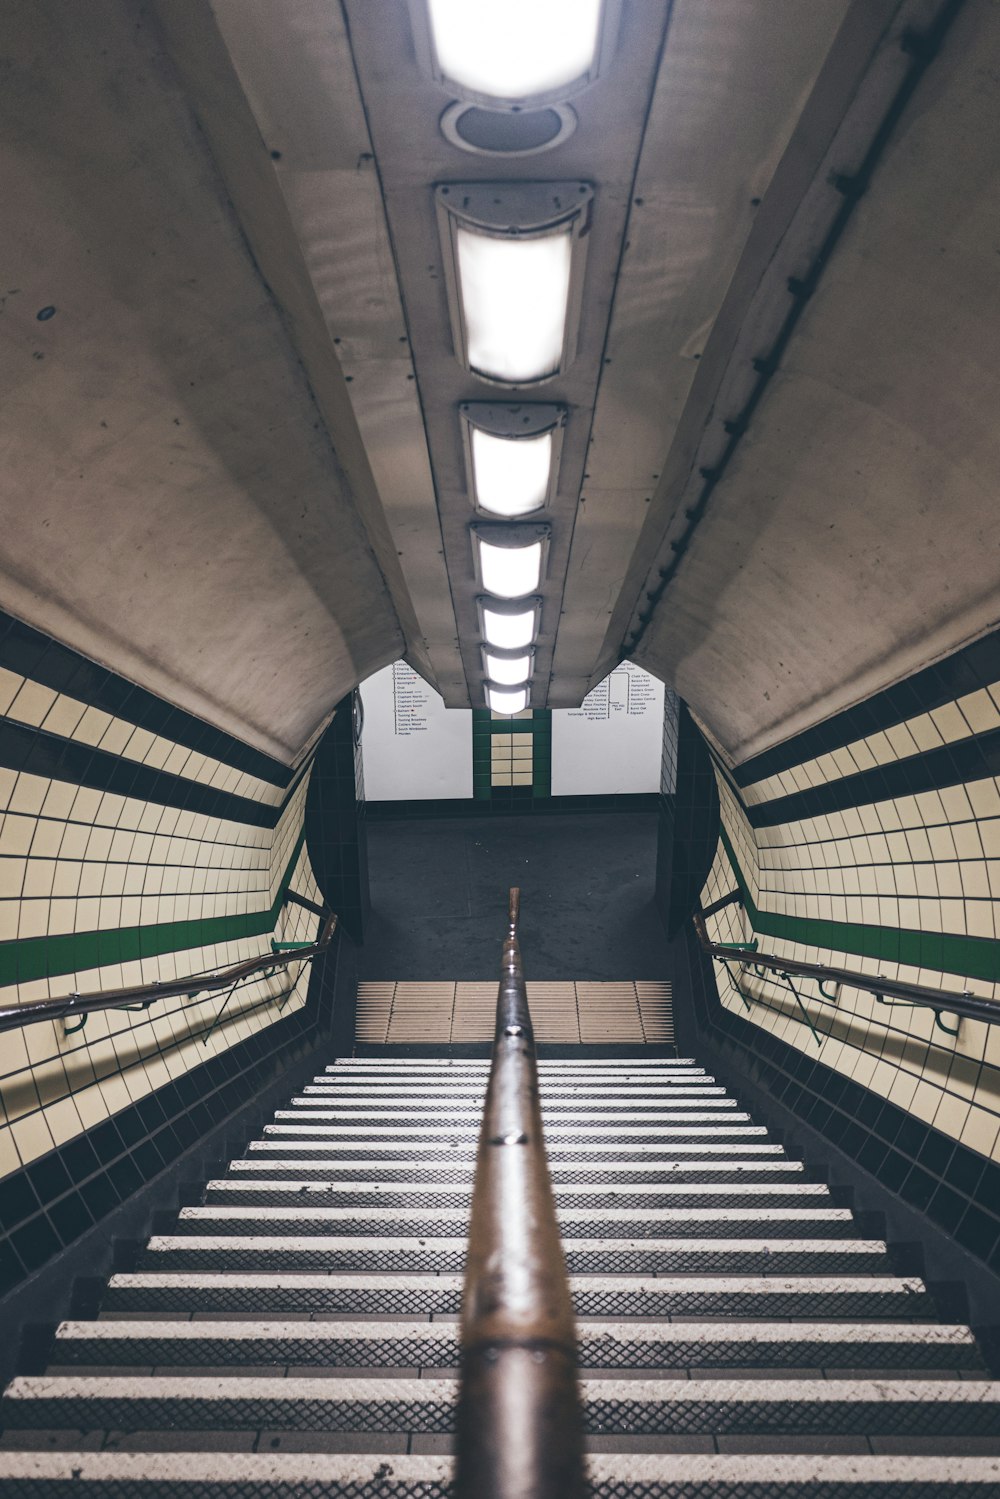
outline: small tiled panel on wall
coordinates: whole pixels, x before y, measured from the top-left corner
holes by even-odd
[[[757,942],[760,951],[999,1000],[1000,972],[1000,631],[731,771],[716,761],[722,828],[717,855],[700,899],[704,907],[736,890],[743,898],[708,918],[709,935],[717,942]],[[860,1160],[969,1247],[1000,1268],[1000,1164],[1000,1119],[1000,1026],[944,1015],[944,1029],[929,1009],[882,1002],[867,992],[797,979],[798,999],[778,976],[731,965],[729,975],[716,964],[717,1001],[741,1034],[762,1036],[755,1048],[779,1059],[787,1079],[809,1073],[808,1091],[825,1121],[852,1143]]]
[[[311,911],[285,901],[286,891],[319,901],[302,829],[309,766],[295,772],[4,615],[0,620],[0,1007],[196,974],[271,952],[271,942],[315,941],[319,923]],[[9,1030],[0,1039],[0,1227],[6,1231],[0,1281],[6,1284],[81,1231],[188,1142],[184,1127],[146,1156],[147,1172],[120,1159],[178,1110],[192,1109],[257,1058],[256,1039],[277,1025],[284,1036],[305,1003],[309,972],[293,966],[225,992],[165,999],[144,1011],[115,1010]],[[118,1162],[117,1187],[103,1176],[87,1199],[75,1190],[112,1158]],[[219,1076],[187,1099],[183,1080],[215,1060]]]
[[[473,795],[476,800],[490,801],[500,806],[521,801],[549,797],[551,793],[551,712],[528,709],[512,717],[485,710],[472,710]]]
[[[528,980],[527,989],[535,1036],[539,1043],[672,1045],[674,1039],[670,984],[660,981],[629,981],[613,982],[579,981],[543,982]],[[357,1041],[372,1044],[454,1044],[492,1041],[496,1021],[497,982],[419,982],[363,981],[358,986]]]

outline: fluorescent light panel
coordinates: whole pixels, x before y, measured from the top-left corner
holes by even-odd
[[[535,437],[514,439],[502,438],[474,427],[471,434],[475,498],[478,508],[509,518],[528,514],[544,505],[550,479],[552,456],[552,433],[547,432]]]
[[[490,708],[495,712],[508,715],[514,715],[522,711],[527,707],[528,699],[528,692],[526,688],[516,689],[506,689],[487,687],[487,698]]]
[[[480,569],[484,589],[500,598],[514,599],[533,592],[538,588],[540,580],[542,543],[538,542],[519,547],[496,546],[478,538]]]
[[[530,645],[534,639],[536,612],[534,608],[522,613],[511,614],[494,611],[483,605],[483,631],[487,644],[497,649],[518,649]]]
[[[456,234],[456,252],[469,367],[478,374],[503,383],[520,384],[551,376],[560,368],[566,329],[572,255],[572,223],[567,223],[544,235],[501,238],[476,232],[459,223]]]
[[[548,94],[575,81],[593,70],[598,42],[601,0],[502,0],[427,0],[440,73],[472,93],[500,100],[520,100]]]
[[[487,674],[491,681],[501,686],[514,686],[526,683],[531,672],[531,656],[527,654],[514,658],[502,657],[485,652],[485,662]]]

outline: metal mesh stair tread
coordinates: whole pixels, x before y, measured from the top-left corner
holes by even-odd
[[[455,1324],[388,1321],[353,1322],[346,1320],[308,1323],[272,1321],[122,1322],[70,1322],[59,1325],[49,1368],[78,1364],[153,1365],[161,1374],[169,1364],[231,1366],[233,1374],[243,1373],[240,1364],[312,1364],[322,1369],[450,1367],[458,1364],[458,1338]],[[721,1323],[610,1323],[594,1320],[579,1327],[581,1368],[693,1369],[698,1367],[769,1368],[877,1369],[982,1370],[978,1347],[968,1327],[936,1324],[762,1323],[731,1327]]]
[[[687,1316],[771,1317],[788,1316],[914,1319],[933,1315],[933,1303],[921,1279],[882,1276],[708,1277],[653,1278],[594,1274],[569,1278],[578,1316],[682,1317]],[[153,1310],[226,1311],[244,1314],[252,1311],[390,1315],[457,1314],[463,1285],[461,1275],[370,1275],[298,1273],[179,1273],[132,1272],[113,1275],[104,1304],[111,1314],[116,1309],[138,1313]]]
[[[354,1499],[403,1493],[418,1499],[444,1499],[451,1485],[451,1458],[394,1455],[390,1457],[296,1453],[130,1452],[0,1452],[0,1485],[19,1483],[27,1495],[41,1493],[40,1486],[68,1480],[74,1494],[95,1485],[113,1485],[123,1499],[141,1499],[148,1493],[169,1495],[189,1489],[214,1499],[327,1499],[331,1495]],[[594,1499],[632,1494],[639,1499],[793,1499],[805,1491],[819,1499],[942,1499],[955,1485],[974,1499],[983,1499],[1000,1487],[1000,1458],[959,1457],[812,1455],[670,1455],[593,1455],[587,1463]],[[62,1499],[64,1492],[47,1487],[44,1493]]]
[[[649,1158],[667,1163],[685,1155],[700,1157],[711,1155],[725,1156],[729,1166],[734,1155],[783,1157],[784,1147],[766,1139],[766,1129],[753,1129],[739,1132],[756,1136],[752,1142],[728,1139],[724,1144],[701,1138],[694,1143],[689,1140],[690,1131],[670,1131],[681,1137],[668,1144],[637,1140],[623,1147],[622,1142],[576,1141],[565,1145],[547,1140],[550,1164],[557,1168],[569,1162],[578,1163],[585,1156],[611,1156],[613,1165],[625,1160]],[[263,1138],[249,1143],[248,1150],[252,1154],[274,1152],[301,1154],[312,1151],[317,1159],[367,1159],[366,1153],[399,1152],[402,1142],[391,1138],[380,1140],[349,1140],[339,1145],[320,1138],[315,1140]],[[429,1156],[439,1162],[464,1162],[470,1169],[474,1164],[474,1138],[471,1131],[461,1143],[449,1137],[439,1140],[428,1140],[424,1130],[419,1136],[405,1141],[406,1150],[417,1156]],[[292,1136],[298,1133],[293,1127],[283,1132],[279,1126],[266,1126],[266,1133]],[[718,1132],[697,1130],[699,1137]],[[352,1136],[362,1131],[349,1130],[344,1133]],[[723,1131],[728,1137],[733,1131]]]
[[[0,1406],[0,1417],[7,1428],[31,1429],[59,1423],[73,1427],[116,1429],[155,1429],[162,1423],[197,1430],[283,1425],[286,1421],[299,1430],[451,1431],[457,1382],[447,1378],[324,1381],[313,1378],[65,1375],[19,1376],[10,1385]],[[593,1432],[757,1432],[818,1434],[857,1431],[899,1434],[1000,1434],[1000,1387],[987,1380],[653,1379],[581,1381],[586,1430]]]
[[[452,1430],[458,1313],[476,1135],[488,1061],[358,1060],[336,1063],[295,1095],[245,1152],[205,1186],[205,1203],[181,1209],[173,1231],[156,1234],[109,1284],[98,1319],[60,1324],[48,1373],[16,1379],[2,1405],[6,1447],[20,1433],[135,1433],[133,1441],[221,1450],[124,1453],[0,1452],[0,1497],[68,1499],[85,1490],[117,1498],[324,1499],[331,1494],[445,1499],[452,1469],[448,1458],[226,1452],[227,1432],[371,1446],[420,1438],[434,1451]],[[970,1441],[980,1453],[1000,1447],[1000,1387],[985,1379],[979,1346],[967,1326],[938,1323],[933,1298],[920,1278],[891,1274],[897,1261],[881,1239],[860,1237],[857,1221],[694,1061],[543,1061],[540,1071],[549,1155],[579,1331],[587,1428],[596,1443],[635,1445],[632,1451],[591,1457],[593,1492],[602,1499],[771,1499],[778,1493],[845,1499],[878,1493],[886,1499],[940,1499],[960,1484],[972,1495],[1000,1496],[1000,1458],[819,1456],[825,1442],[883,1436],[899,1446]],[[801,1456],[642,1456],[642,1442],[703,1442],[729,1434],[737,1447],[760,1440],[800,1447]]]

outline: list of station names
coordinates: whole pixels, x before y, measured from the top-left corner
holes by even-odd
[[[616,669],[588,695],[579,709],[571,711],[569,716],[595,722],[607,721],[620,714],[630,717],[643,717],[650,711],[657,711],[658,701],[655,680],[640,670]]]
[[[401,661],[392,666],[392,678],[394,733],[396,737],[408,737],[414,734],[428,732],[428,709],[430,701],[430,689],[414,670]]]

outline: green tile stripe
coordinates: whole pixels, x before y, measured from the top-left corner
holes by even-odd
[[[543,800],[551,798],[552,731],[550,710],[539,710],[535,716],[536,730],[532,743],[532,793],[534,798]]]
[[[720,836],[742,895],[745,909],[755,934],[770,936],[800,944],[995,982],[1000,982],[1000,942],[993,939],[784,915],[759,909],[754,902],[731,841],[723,827]]]
[[[200,947],[268,934],[274,930],[304,842],[304,831],[299,834],[273,904],[263,910],[232,915],[17,940],[0,943],[0,987]]]

